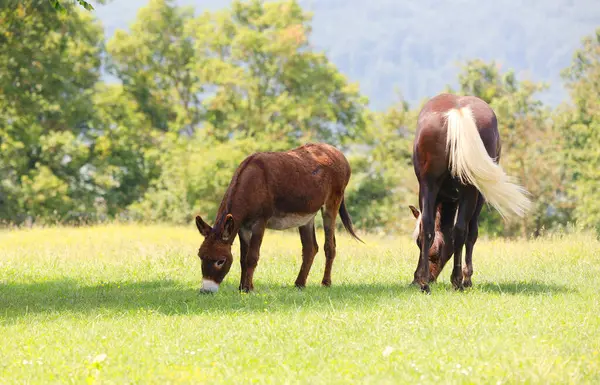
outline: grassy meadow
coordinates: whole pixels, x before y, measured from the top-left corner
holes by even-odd
[[[446,269],[428,297],[409,285],[416,263],[418,249],[410,239],[364,236],[365,246],[351,239],[342,231],[337,233],[338,256],[334,264],[332,288],[320,288],[324,262],[322,234],[317,235],[321,247],[304,292],[292,287],[300,265],[300,240],[295,232],[267,231],[255,277],[256,293],[240,294],[237,290],[239,277],[238,242],[234,244],[236,262],[217,295],[198,295],[201,283],[200,260],[195,256],[201,239],[194,227],[111,225],[85,228],[51,228],[0,232],[0,384],[74,383],[136,383],[327,384],[466,383],[479,384],[522,383],[565,384],[600,383],[600,243],[585,233],[530,241],[480,240],[475,247],[473,288],[462,293],[453,291],[449,282],[450,268]]]

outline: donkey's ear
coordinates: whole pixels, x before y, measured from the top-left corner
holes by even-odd
[[[420,215],[420,214],[419,210],[415,207],[411,205],[409,205],[409,207],[411,210],[415,219],[418,219]]]
[[[226,242],[230,240],[233,235],[234,237],[234,220],[232,215],[231,214],[227,214],[224,225],[222,235],[222,240]]]
[[[209,234],[212,229],[208,224],[204,222],[200,216],[196,216],[195,220],[196,224],[197,227],[200,233],[201,234],[205,237]]]

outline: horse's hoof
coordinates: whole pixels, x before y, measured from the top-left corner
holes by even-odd
[[[452,284],[455,290],[458,291],[464,291],[464,286],[462,282],[459,282],[453,281]]]
[[[429,295],[430,293],[431,295],[431,291],[430,288],[428,284],[423,284],[425,285],[421,285],[421,292],[422,292]]]

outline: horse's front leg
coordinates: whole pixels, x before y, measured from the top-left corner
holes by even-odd
[[[430,277],[429,256],[431,247],[433,243],[435,234],[435,204],[437,193],[439,189],[438,184],[421,183],[420,194],[421,218],[422,234],[421,247],[419,261],[414,277],[414,281],[420,286],[422,292],[430,293],[429,283]]]
[[[440,220],[440,226],[442,235],[443,243],[439,252],[436,262],[430,265],[431,281],[435,282],[448,261],[452,256],[454,251],[453,234],[454,221],[456,216],[457,204],[454,202],[446,202],[441,205]]]

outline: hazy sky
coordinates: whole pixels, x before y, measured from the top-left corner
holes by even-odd
[[[520,78],[549,82],[553,88],[542,97],[546,101],[555,105],[566,97],[559,74],[560,70],[568,65],[583,36],[593,33],[595,27],[600,27],[600,0],[507,0],[485,3],[481,0],[333,0],[300,0],[301,5],[314,14],[311,42],[316,49],[324,50],[330,58],[351,81],[359,81],[363,92],[371,99],[374,107],[385,108],[397,99],[395,89],[401,90],[405,98],[412,103],[439,92],[447,83],[454,84],[458,70],[457,63],[472,58],[493,59],[501,63],[503,68],[513,68]],[[138,9],[146,5],[148,0],[112,0],[106,5],[95,4],[96,13],[103,23],[108,37],[118,28],[125,28],[135,19]],[[231,0],[176,0],[177,5],[193,5],[198,13],[227,7]]]

